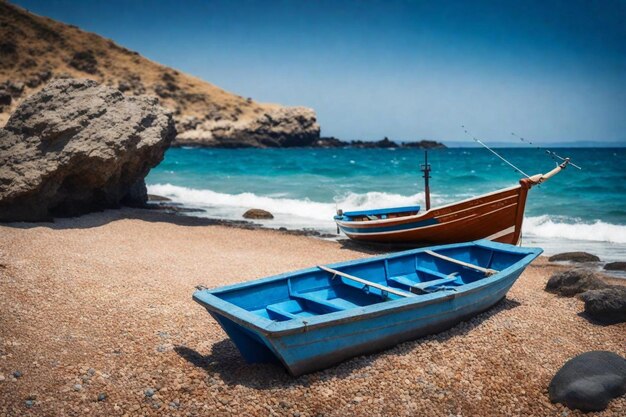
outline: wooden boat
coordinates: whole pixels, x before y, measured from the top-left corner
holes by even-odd
[[[430,209],[428,183],[428,174],[429,168],[425,168],[427,211],[420,212],[419,206],[350,212],[338,212],[334,219],[338,227],[346,236],[357,241],[394,244],[429,245],[471,241],[478,239],[486,239],[504,243],[517,244],[520,239],[525,206],[529,189],[555,175],[568,165],[569,159],[565,158],[563,162],[550,172],[521,179],[518,185],[450,204]]]
[[[354,356],[381,350],[401,342],[443,330],[488,309],[501,300],[529,263],[541,253],[542,249],[518,247],[483,240],[474,242],[410,250],[385,256],[316,267],[217,289],[198,289],[192,298],[206,308],[228,335],[248,362],[280,362],[295,376],[327,367]]]

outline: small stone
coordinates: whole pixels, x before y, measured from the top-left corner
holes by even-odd
[[[155,393],[155,390],[151,388],[149,388],[144,391],[144,395],[149,398],[153,397]]]
[[[90,367],[87,371],[87,373],[89,376],[93,376],[95,373],[95,369],[91,368]]]
[[[13,376],[16,378],[19,378],[23,376],[23,373],[21,371],[17,370],[13,372]]]
[[[107,396],[107,394],[105,393],[99,393],[97,399],[97,401],[102,401],[106,400]]]
[[[607,263],[604,267],[605,270],[616,271],[626,271],[626,262],[609,262],[611,263]]]
[[[246,211],[243,215],[244,218],[249,219],[273,219],[274,217],[271,213],[265,210],[261,209],[254,209],[254,208]]]
[[[28,408],[32,408],[34,405],[35,401],[30,399],[25,401],[25,406]]]
[[[178,409],[180,406],[180,402],[177,400],[176,400],[169,403],[169,407],[173,409]]]
[[[79,391],[82,390],[82,385],[80,384],[75,384],[73,387],[73,388],[75,391]]]

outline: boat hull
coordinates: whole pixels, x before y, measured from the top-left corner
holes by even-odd
[[[455,290],[445,291],[353,309],[348,312],[338,312],[311,319],[295,319],[288,322],[259,325],[247,319],[245,315],[235,314],[225,304],[217,303],[205,293],[194,295],[194,299],[202,304],[220,324],[248,362],[279,362],[294,376],[326,368],[352,357],[383,350],[403,342],[445,330],[492,307],[506,296],[508,291],[526,267],[542,251],[517,248],[481,240],[481,245],[488,247],[506,248],[513,253],[526,253],[520,261],[491,277]],[[447,247],[457,247],[463,245],[447,245]]]
[[[334,219],[341,231],[350,238],[357,241],[393,244],[405,244],[426,245],[465,242],[481,239],[486,239],[502,243],[517,244],[520,238],[524,211],[529,185],[526,181],[521,181],[520,185],[460,202],[429,210],[415,215],[386,219],[363,221],[345,221],[340,215]]]
[[[227,318],[216,313],[212,314],[222,326],[229,320],[227,334],[233,340],[245,341],[247,350],[263,351],[265,355],[246,358],[248,362],[281,362],[291,375],[296,376],[327,368],[353,357],[379,352],[401,343],[444,331],[489,309],[502,300],[521,272],[511,276],[490,294],[480,293],[457,298],[452,298],[441,303],[389,312],[379,317],[362,317],[336,326],[316,329],[289,335],[273,334],[267,335],[257,334],[255,338],[242,332],[241,328]]]

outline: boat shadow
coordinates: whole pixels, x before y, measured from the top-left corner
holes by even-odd
[[[367,368],[373,362],[391,355],[403,355],[429,342],[435,341],[444,342],[452,338],[462,336],[471,331],[485,321],[503,311],[514,309],[522,304],[514,300],[505,298],[490,309],[443,332],[406,342],[380,352],[360,356],[353,358],[327,369],[297,377],[290,376],[280,364],[247,364],[239,353],[236,347],[228,338],[213,344],[210,354],[204,355],[190,347],[183,345],[175,346],[174,351],[181,357],[197,368],[203,369],[208,375],[207,384],[211,379],[218,378],[227,385],[242,385],[250,388],[264,390],[280,388],[301,387],[306,387],[318,381],[323,381],[333,379],[347,379],[364,378],[368,376]]]

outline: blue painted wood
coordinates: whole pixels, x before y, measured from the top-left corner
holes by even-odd
[[[373,216],[384,215],[394,213],[398,214],[400,213],[419,212],[421,206],[417,205],[416,206],[412,206],[389,208],[377,209],[356,211],[344,212],[343,215],[346,218],[343,220],[349,220],[349,218],[361,216]],[[341,219],[341,216],[337,216],[335,217]]]
[[[258,280],[215,289],[197,290],[192,297],[205,307],[224,329],[248,362],[281,362],[291,374],[298,375],[327,367],[354,356],[384,349],[401,342],[446,329],[489,308],[502,299],[526,266],[543,251],[537,248],[523,248],[482,240],[473,242],[409,250],[384,256],[335,264],[327,267],[373,282],[406,291],[409,285],[423,288],[424,293],[405,298],[381,292],[315,268],[307,269]],[[424,250],[432,250],[448,257],[500,271],[492,276],[425,254]],[[452,279],[441,278],[454,272],[458,274]]]

